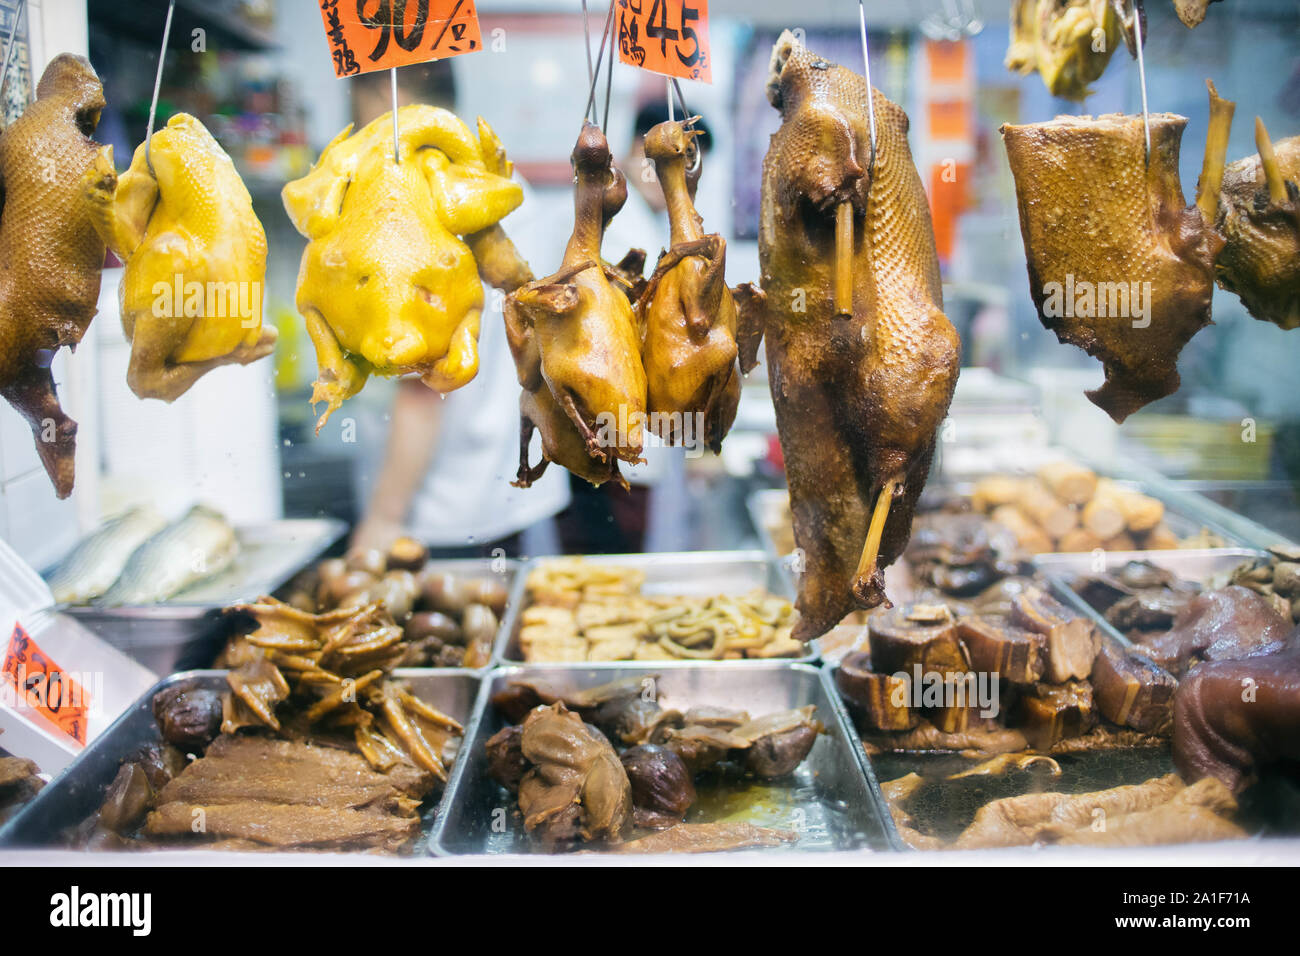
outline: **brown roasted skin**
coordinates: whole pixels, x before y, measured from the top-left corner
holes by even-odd
[[[600,258],[605,225],[626,201],[626,182],[613,163],[608,144],[598,126],[585,124],[571,157],[576,176],[574,229],[559,270],[552,276],[526,284],[507,296],[504,309],[508,339],[525,396],[521,406],[521,464],[516,485],[529,486],[552,460],[596,483],[611,479],[620,480],[617,462],[640,462],[646,395],[646,382],[631,303],[621,281],[624,277]],[[534,468],[527,462],[527,440],[534,428],[542,433],[544,461]],[[567,431],[574,428],[578,441]]]
[[[1187,118],[1171,114],[1151,114],[1151,153],[1149,167],[1145,160],[1143,118],[1116,114],[1097,117],[1061,117],[1046,123],[1001,127],[1016,187],[1032,297],[1041,321],[1061,342],[1076,345],[1105,364],[1105,384],[1086,395],[1118,423],[1144,405],[1173,393],[1179,386],[1177,356],[1194,334],[1210,323],[1215,258],[1224,243],[1221,236],[1185,203],[1178,173],[1180,141]],[[1117,286],[1130,293],[1127,308]],[[1146,308],[1135,308],[1133,289]]]
[[[1221,287],[1238,295],[1251,315],[1289,330],[1300,327],[1300,135],[1273,144],[1277,163],[1285,184],[1286,199],[1276,202],[1270,196],[1259,154],[1229,164],[1225,170],[1216,226],[1228,240],[1216,263],[1216,274]]]
[[[642,333],[642,357],[648,384],[647,408],[651,414],[658,413],[656,433],[668,444],[702,441],[716,453],[735,418],[740,396],[740,376],[737,364],[737,306],[725,279],[726,242],[719,234],[704,234],[686,176],[696,134],[683,121],[659,123],[645,135],[645,152],[653,162],[667,205],[671,231],[671,246],[662,256],[635,308]],[[694,433],[694,418],[689,425],[685,416],[701,415],[702,433]]]
[[[826,632],[851,611],[887,603],[881,570],[899,557],[909,537],[914,509],[929,471],[939,427],[949,407],[959,368],[960,339],[943,312],[940,273],[927,201],[907,144],[908,118],[900,108],[873,90],[879,144],[873,169],[865,83],[860,76],[801,47],[787,31],[774,49],[768,96],[783,118],[765,159],[760,228],[761,296],[742,291],[742,355],[765,333],[770,385],[787,472],[796,542],[806,558],[798,602],[801,619],[793,636],[806,641]],[[852,314],[838,314],[835,299],[837,207],[852,206]],[[897,482],[873,571],[861,576],[857,571],[876,501],[889,481]]]
[[[1284,645],[1277,646],[1273,653],[1259,653],[1233,660],[1210,661],[1196,666],[1175,691],[1173,755],[1176,767],[1186,780],[1216,777],[1237,793],[1253,782],[1261,768],[1276,762],[1300,762],[1300,638],[1294,631]]]
[[[81,179],[90,170],[101,146],[90,139],[105,103],[101,82],[86,58],[62,53],[48,65],[38,85],[36,101],[0,135],[0,282],[0,394],[30,423],[40,458],[59,498],[66,498],[73,488],[76,424],[61,409],[49,365],[56,349],[78,345],[97,309],[105,247],[93,225],[90,208],[83,198]]]

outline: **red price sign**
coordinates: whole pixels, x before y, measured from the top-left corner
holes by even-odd
[[[450,57],[479,50],[482,44],[475,0],[318,0],[336,75],[342,77]]]
[[[708,0],[618,0],[618,44],[620,61],[656,73],[711,83],[711,61],[708,36]]]
[[[89,693],[52,661],[35,643],[20,625],[15,624],[0,670],[0,677],[12,687],[18,701],[39,712],[54,723],[64,733],[84,746],[87,736],[87,713],[91,703]]]

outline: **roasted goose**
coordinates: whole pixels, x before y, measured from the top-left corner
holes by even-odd
[[[1125,24],[1117,12],[1115,0],[1013,0],[1011,11],[1011,40],[1005,60],[1006,68],[1024,75],[1037,71],[1052,95],[1081,101],[1090,94],[1089,85],[1102,75],[1113,53],[1126,39]]]
[[[1238,295],[1251,315],[1289,330],[1300,326],[1300,136],[1272,143],[1262,121],[1256,117],[1256,141],[1259,153],[1222,168],[1222,189],[1218,196],[1217,210],[1209,209],[1227,242],[1216,262],[1216,274],[1221,287]],[[1234,104],[1220,99],[1211,84],[1211,106],[1213,111],[1226,110],[1230,116]]]
[[[693,440],[703,440],[716,454],[735,417],[740,395],[740,377],[737,365],[737,307],[725,280],[726,241],[718,234],[705,235],[687,183],[687,168],[696,134],[685,122],[666,122],[651,128],[645,139],[645,153],[653,162],[667,202],[671,229],[671,248],[662,255],[636,307],[643,338],[642,354],[648,385],[647,406],[661,438],[672,445],[688,439],[686,416],[701,415],[702,431]]]
[[[380,117],[353,135],[350,125],[325,149],[312,172],[286,186],[282,196],[291,220],[309,240],[299,275],[297,303],[315,347],[320,370],[312,401],[328,403],[317,429],[348,398],[359,392],[370,374],[419,374],[427,386],[444,393],[468,383],[478,371],[477,339],[483,299],[474,253],[458,236],[475,234],[489,252],[502,237],[489,229],[522,202],[521,187],[488,167],[501,168],[500,144],[483,123],[477,137],[452,113],[425,104],[399,109],[400,162],[393,155],[392,114]]]
[[[37,87],[37,100],[0,135],[0,344],[0,393],[31,425],[39,456],[59,498],[67,498],[74,484],[76,424],[60,408],[50,365],[57,348],[77,346],[96,312],[105,247],[92,223],[91,210],[84,201],[81,180],[95,161],[100,146],[91,139],[105,104],[102,85],[87,59],[63,53],[50,62]]]
[[[1002,127],[1016,188],[1032,295],[1042,323],[1064,343],[1077,345],[1104,362],[1106,382],[1087,396],[1118,423],[1147,403],[1176,392],[1180,381],[1176,365],[1181,348],[1210,321],[1214,260],[1224,241],[1198,209],[1185,207],[1178,171],[1179,147],[1186,118],[1170,114],[1150,115],[1151,153],[1146,163],[1143,117],[1114,114],[1095,118],[1064,116],[1047,123]]]
[[[604,134],[593,124],[585,124],[571,157],[576,177],[574,230],[557,273],[524,286],[507,296],[504,310],[507,333],[524,395],[521,404],[521,462],[516,485],[529,486],[552,460],[596,484],[609,479],[620,480],[617,461],[640,462],[647,387],[632,308],[624,276],[601,260],[601,246],[605,225],[627,200],[626,182],[615,166]],[[534,428],[542,433],[544,460],[535,468],[527,462],[528,440]]]
[[[856,607],[872,608],[886,602],[882,570],[902,554],[959,371],[959,340],[943,312],[939,269],[927,201],[906,140],[908,119],[901,109],[873,90],[879,140],[873,157],[864,80],[806,50],[786,31],[774,49],[768,94],[783,118],[765,160],[759,245],[763,293],[742,295],[742,357],[747,371],[758,336],[766,333],[770,385],[787,472],[796,543],[806,557],[797,606],[802,616],[793,636],[806,641],[826,632]]]
[[[229,157],[197,119],[184,113],[173,116],[166,127],[153,135],[151,155],[143,143],[137,148],[130,169],[118,179],[114,170],[112,146],[104,147],[96,162],[96,174],[85,184],[96,227],[106,244],[127,265],[120,289],[122,326],[132,346],[127,382],[136,396],[173,402],[207,371],[225,364],[248,364],[271,353],[278,334],[273,327],[262,328],[262,298],[267,250],[266,237],[247,190]]]

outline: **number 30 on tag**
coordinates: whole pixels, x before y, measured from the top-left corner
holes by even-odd
[[[475,0],[318,0],[336,75],[342,77],[445,58],[480,50],[482,45]]]
[[[661,74],[711,83],[711,60],[708,36],[708,0],[617,0],[619,58],[621,62]]]

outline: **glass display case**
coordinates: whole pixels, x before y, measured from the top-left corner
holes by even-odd
[[[1133,846],[1160,862],[1295,861],[1300,840],[1300,401],[1290,383],[1300,327],[1300,5],[1284,0],[1000,0],[801,5],[786,0],[403,2],[2,0],[6,124],[0,150],[0,864],[149,848],[197,864],[224,853],[249,866],[375,852],[411,865],[455,858],[641,861],[651,858],[888,864],[912,853],[955,864],[984,849],[1103,865]]]

